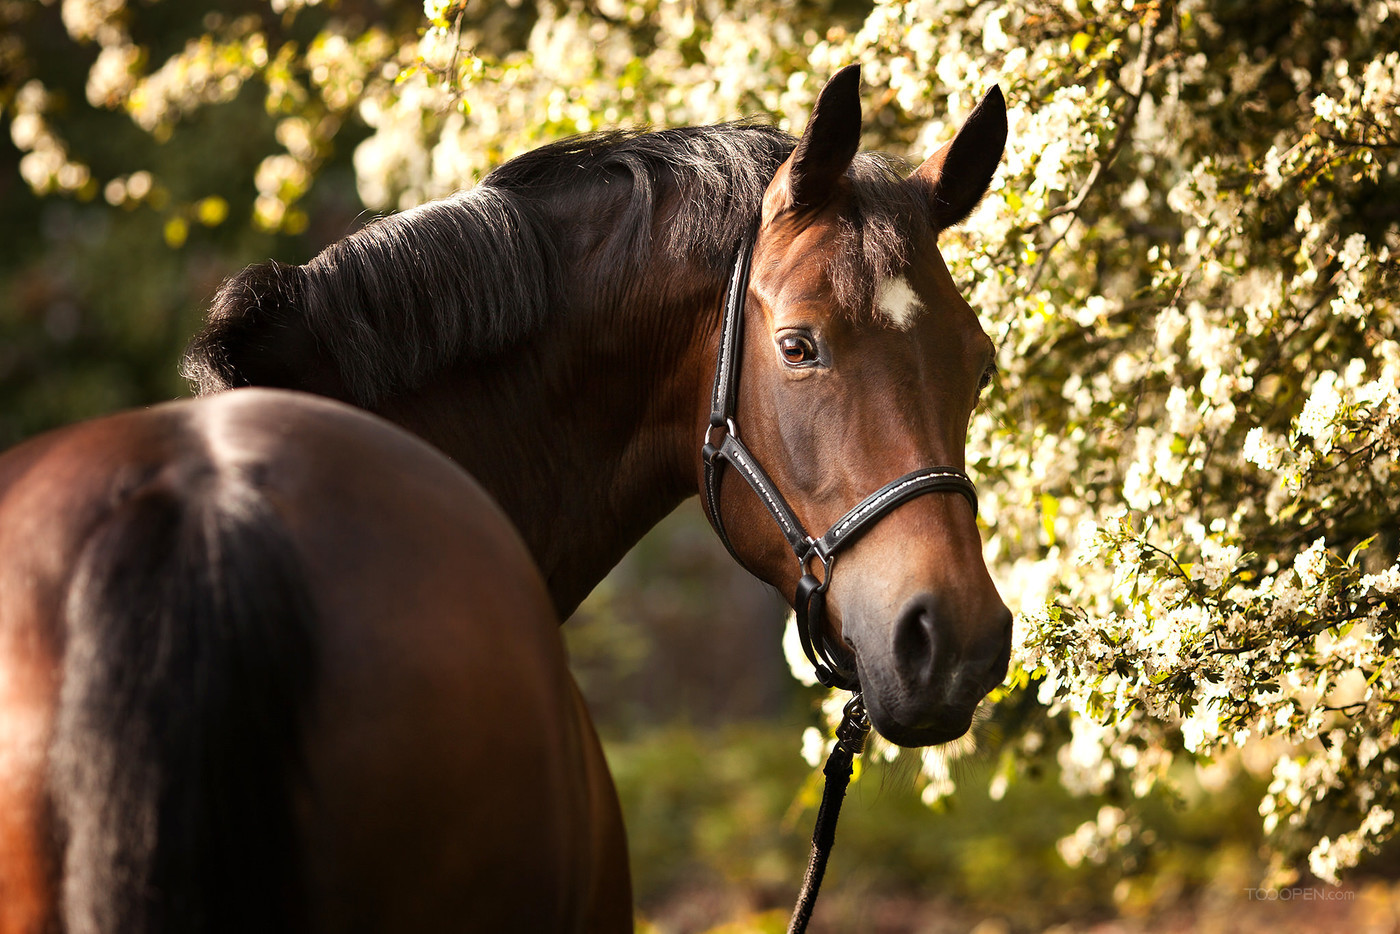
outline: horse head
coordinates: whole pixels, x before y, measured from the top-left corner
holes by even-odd
[[[968,421],[994,368],[994,348],[939,255],[938,234],[966,217],[985,193],[1002,153],[1007,131],[1005,103],[994,87],[971,113],[954,138],[905,178],[887,161],[858,152],[861,127],[858,68],[848,68],[835,75],[821,92],[803,136],[766,188],[741,315],[746,322],[737,361],[742,378],[731,423],[804,529],[831,529],[876,490],[914,471],[956,478],[896,503],[828,561],[792,560],[804,548],[768,517],[775,507],[731,481],[708,507],[731,548],[751,570],[786,593],[801,593],[804,571],[822,581],[826,623],[814,637],[862,689],[873,727],[894,743],[914,747],[950,741],[968,731],[977,703],[1006,676],[1012,620],[987,571],[976,521],[975,492],[962,474]]]

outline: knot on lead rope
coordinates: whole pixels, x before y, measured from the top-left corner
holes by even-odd
[[[861,694],[857,691],[843,709],[843,718],[836,731],[837,743],[838,747],[844,747],[852,757],[857,756],[862,752],[871,727]]]

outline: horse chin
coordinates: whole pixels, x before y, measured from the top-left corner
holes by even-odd
[[[886,740],[899,746],[911,748],[934,746],[951,742],[965,735],[970,729],[977,703],[964,709],[950,706],[914,711],[915,706],[895,685],[885,685],[881,680],[860,669],[857,663],[865,705],[871,725]]]
[[[902,747],[915,748],[941,745],[958,739],[968,733],[973,719],[970,714],[955,723],[950,719],[932,726],[908,726],[883,716],[883,711],[877,714],[877,708],[870,705],[867,698],[867,708],[872,726],[883,737],[890,742]]]

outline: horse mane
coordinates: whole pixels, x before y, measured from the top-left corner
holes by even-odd
[[[313,350],[330,357],[352,401],[364,406],[420,384],[453,362],[488,358],[535,333],[576,288],[570,284],[581,265],[557,232],[593,213],[592,247],[583,258],[599,282],[637,281],[660,253],[723,281],[741,236],[755,223],[770,178],[797,142],[775,127],[741,122],[655,131],[613,131],[570,138],[532,150],[501,165],[472,190],[374,221],[325,249],[302,267],[271,262],[250,266],[224,283],[214,298],[205,327],[190,345],[181,370],[199,394],[250,384],[295,386],[294,370]],[[900,184],[903,174],[895,160],[877,153],[859,153],[849,172],[854,198],[841,230],[847,246],[828,271],[835,296],[844,308],[868,308],[874,283],[903,265],[911,235],[928,228],[927,202],[914,186]],[[278,342],[298,347],[299,353],[275,350]]]

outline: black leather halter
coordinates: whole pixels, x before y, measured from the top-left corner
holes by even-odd
[[[728,462],[753,489],[778,524],[798,560],[801,572],[794,599],[800,642],[822,685],[859,691],[858,675],[837,662],[825,631],[824,597],[830,584],[836,556],[895,508],[919,495],[942,491],[964,495],[976,515],[978,509],[976,488],[965,472],[949,465],[921,468],[893,480],[863,499],[817,539],[809,535],[783,496],[740,438],[736,418],[741,336],[755,235],[750,232],[741,245],[727,285],[709,422],[702,445],[706,510],[719,537],[736,560],[743,564],[726,533],[720,508],[721,466]],[[820,580],[812,572],[817,560],[824,566]]]

